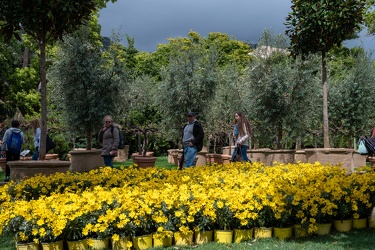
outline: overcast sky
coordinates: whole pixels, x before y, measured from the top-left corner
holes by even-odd
[[[102,36],[110,37],[113,31],[123,34],[127,34],[135,39],[135,47],[140,51],[145,51],[152,52],[156,50],[157,44],[164,43],[168,43],[168,38],[183,37],[187,37],[188,32],[191,30],[198,32],[202,37],[207,37],[209,32],[218,32],[225,33],[234,38],[241,41],[253,43],[257,42],[264,29],[267,28],[277,34],[285,32],[285,19],[290,11],[291,0],[118,0],[114,4],[108,3],[106,8],[101,10],[99,20],[102,27]],[[375,37],[364,37],[348,43],[349,46],[363,44],[366,50],[374,50]],[[123,39],[126,45],[125,36]]]

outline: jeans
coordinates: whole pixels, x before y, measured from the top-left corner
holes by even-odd
[[[33,153],[32,160],[38,160],[39,156],[38,150],[37,150]]]
[[[247,152],[248,146],[241,146],[243,145],[240,146],[241,150],[241,155],[244,161],[252,162],[248,159]],[[236,147],[233,152],[232,155],[232,160],[234,156],[237,152],[237,147]]]
[[[195,164],[194,164],[197,153],[197,147],[195,146],[189,147],[191,146],[184,146],[184,154],[185,160],[184,167],[188,167],[195,166]]]
[[[109,167],[113,168],[113,164],[112,163],[113,157],[111,156],[103,156],[105,166],[111,166]]]

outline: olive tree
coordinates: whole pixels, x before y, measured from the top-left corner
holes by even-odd
[[[71,35],[65,37],[63,42],[59,43],[56,59],[49,71],[49,77],[51,82],[54,102],[61,112],[66,125],[69,129],[79,135],[85,134],[86,138],[86,150],[92,149],[92,135],[97,133],[102,123],[102,118],[108,114],[115,114],[117,102],[120,98],[119,91],[120,85],[125,83],[126,76],[123,65],[119,59],[116,42],[110,46],[108,51],[103,51],[96,40],[91,37],[92,33],[88,26],[80,27],[82,28]]]
[[[345,40],[353,37],[355,32],[359,30],[359,26],[362,22],[365,8],[365,0],[338,1],[334,0],[319,1],[311,0],[292,0],[291,11],[286,19],[286,33],[290,38],[292,55],[306,55],[310,53],[321,53],[323,108],[323,120],[324,148],[330,148],[329,137],[328,108],[327,76],[326,57],[328,51],[336,45],[340,45]]]
[[[100,7],[104,7],[107,0],[102,1],[96,0],[66,0],[62,1],[48,0],[44,1],[36,0],[2,0],[0,3],[0,34],[8,40],[14,36],[20,39],[20,33],[28,34],[38,45],[40,54],[41,112],[41,132],[40,155],[40,159],[45,159],[46,145],[45,145],[47,130],[47,108],[46,53],[46,48],[47,44],[52,43],[57,40],[62,38],[66,34],[71,33],[78,29],[80,25],[88,21],[93,13]]]

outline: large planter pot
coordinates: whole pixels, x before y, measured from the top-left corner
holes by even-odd
[[[118,240],[120,241],[113,241],[112,239],[112,250],[126,250],[128,249],[127,244],[129,242],[131,242],[131,236],[125,236],[127,237],[122,237]]]
[[[175,245],[180,246],[185,246],[192,245],[193,243],[193,239],[194,233],[192,232],[185,234],[180,232],[176,232],[174,233]]]
[[[175,164],[174,157],[175,155],[177,158],[178,153],[178,149],[169,149],[168,151],[167,149],[168,157],[168,163],[173,164]]]
[[[39,250],[39,244],[37,243],[33,243],[34,242],[30,243],[16,243],[16,249],[19,250]]]
[[[258,227],[254,228],[254,237],[255,239],[264,238],[271,238],[272,236],[272,227]]]
[[[294,163],[295,154],[295,150],[266,150],[264,151],[265,157],[265,164],[269,166],[272,166],[274,162],[285,163]]]
[[[71,241],[67,241],[68,249],[71,250],[86,250],[88,249],[88,245],[86,239],[81,239],[83,240]]]
[[[359,219],[353,219],[352,225],[353,229],[363,229],[367,227],[367,218],[361,218]]]
[[[233,241],[233,231],[231,230],[214,230],[214,241],[220,243],[231,244]]]
[[[295,153],[295,160],[296,164],[298,162],[306,163],[307,161],[306,154],[305,150],[296,150]]]
[[[340,232],[349,232],[352,228],[352,219],[348,219],[346,220],[334,220],[333,224],[334,224],[335,229]]]
[[[100,166],[104,166],[104,162],[102,157],[101,154],[101,150],[97,149],[94,149],[90,150],[75,150],[68,152],[71,156],[71,170],[73,171],[80,172],[84,172],[99,168]]]
[[[266,156],[265,152],[271,150],[268,148],[261,148],[259,149],[251,149],[247,150],[248,158],[253,162],[261,162],[266,163]]]
[[[354,149],[340,148],[316,148],[312,149],[305,149],[306,154],[307,162],[312,163],[319,162],[323,164],[329,163],[332,165],[338,165],[340,162],[342,168],[347,170],[347,173],[351,173],[354,172],[354,169],[365,165],[365,161],[362,166],[354,166],[354,160],[353,155],[356,153]],[[360,161],[356,161],[355,160],[356,164],[360,164]]]
[[[316,234],[321,235],[329,235],[331,232],[332,223],[325,223],[321,224],[317,224],[317,229]]]
[[[222,164],[223,164],[223,159],[221,154],[212,154],[212,159],[213,163]]]
[[[221,155],[223,163],[224,164],[230,164],[231,162],[231,156],[229,155]]]
[[[253,238],[253,229],[234,229],[234,235],[233,242],[236,243],[240,243],[240,242],[249,240]]]
[[[204,244],[212,241],[213,239],[213,230],[209,230],[207,231],[196,231],[195,234],[195,243],[198,244]]]
[[[41,242],[42,250],[63,250],[63,240],[60,240],[60,241],[44,243],[45,242]]]
[[[372,217],[373,216],[369,216],[368,219],[368,227],[371,228],[375,228],[375,222]]]
[[[34,176],[37,174],[43,174],[47,176],[58,172],[62,172],[64,173],[68,171],[71,164],[69,161],[49,160],[32,160],[28,161],[9,161],[8,164],[10,168],[11,172],[11,179],[14,181],[19,181],[25,178]]]
[[[292,237],[292,233],[293,233],[292,227],[281,228],[275,227],[273,229],[273,236],[278,239],[280,240],[284,240]]]
[[[3,172],[5,173],[6,171],[6,158],[0,158],[0,166]]]
[[[132,155],[133,162],[139,167],[137,168],[151,168],[155,166],[155,163],[157,159],[157,157],[145,156],[147,157],[136,155],[138,156],[133,155],[135,156]]]

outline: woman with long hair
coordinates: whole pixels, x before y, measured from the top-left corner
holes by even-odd
[[[239,150],[243,160],[251,162],[247,156],[247,150],[249,147],[249,138],[252,137],[252,130],[249,122],[243,112],[237,111],[234,116],[235,120],[234,130],[233,132],[235,140],[235,148],[232,155],[232,161],[234,161],[234,157],[237,153],[237,150]]]

